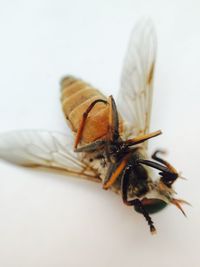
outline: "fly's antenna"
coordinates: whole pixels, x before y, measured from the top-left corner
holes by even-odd
[[[183,209],[181,205],[182,204],[186,204],[190,206],[192,205],[188,202],[186,201],[185,200],[172,198],[171,203],[177,207],[183,214],[186,218],[187,217],[186,214]]]

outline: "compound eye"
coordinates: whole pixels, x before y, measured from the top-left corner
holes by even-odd
[[[145,209],[149,214],[152,214],[158,212],[166,207],[168,204],[164,201],[160,199],[153,198],[147,199],[149,198],[143,198],[141,201],[141,202]],[[140,209],[136,207],[135,210],[140,213],[141,213]]]

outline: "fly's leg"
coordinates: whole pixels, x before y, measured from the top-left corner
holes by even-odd
[[[108,140],[113,141],[118,141],[119,137],[119,117],[117,109],[116,104],[112,96],[109,96],[108,100],[109,106],[109,123],[108,136]]]
[[[124,170],[124,171],[121,181],[121,187],[122,199],[124,203],[125,204],[129,206],[132,206],[133,204],[133,200],[129,200],[128,202],[128,192],[129,182],[128,178],[130,173],[132,169],[131,166],[127,166]]]
[[[77,152],[93,152],[98,151],[104,148],[107,143],[107,141],[103,140],[98,140],[96,141],[91,143],[87,145],[79,147],[80,148],[75,148],[74,151]]]
[[[126,166],[128,162],[130,155],[131,154],[127,154],[121,162],[115,169],[114,171],[109,173],[110,174],[105,177],[107,177],[105,181],[104,180],[103,189],[107,189],[112,186],[122,172]],[[114,163],[113,164],[114,166]]]
[[[150,133],[135,137],[136,138],[126,140],[125,143],[128,146],[136,145],[144,142],[145,141],[146,141],[151,138],[155,137],[161,134],[162,134],[161,130],[160,130]]]
[[[170,163],[163,159],[157,156],[158,153],[162,153],[163,154],[164,152],[160,150],[156,150],[152,156],[153,159],[161,163],[167,167],[170,172],[171,173],[162,173],[162,179],[161,179],[163,183],[169,186],[171,186],[176,179],[177,179],[179,175],[177,171]]]
[[[82,135],[84,128],[86,120],[90,112],[94,107],[97,103],[101,102],[107,104],[107,101],[106,101],[102,99],[96,99],[98,100],[93,101],[86,110],[83,114],[80,124],[79,129],[78,129],[74,145],[74,149],[76,149],[78,145],[81,140]]]
[[[77,148],[78,145],[81,139],[85,124],[87,118],[90,112],[97,103],[102,102],[106,104],[109,104],[109,118],[108,141],[106,142],[113,141],[117,141],[119,137],[119,118],[115,102],[112,96],[108,97],[108,102],[102,99],[98,99],[91,103],[89,107],[87,109],[83,114],[82,119],[80,123],[79,129],[78,129],[76,137],[74,146],[74,150],[77,152],[91,152],[90,148],[91,149],[98,149],[102,144],[104,145],[107,143],[104,141],[98,141],[91,144],[83,147],[81,148]]]
[[[133,202],[133,206],[134,206],[136,210],[138,210],[142,213],[148,224],[150,228],[151,233],[154,234],[156,233],[156,229],[152,220],[149,214],[146,210],[144,206],[140,200],[138,199],[134,199]]]
[[[157,150],[153,153],[152,157],[153,159],[161,163],[167,167],[171,172],[176,173],[177,173],[176,169],[168,162],[165,160],[157,156],[158,153],[162,154],[166,153],[165,152],[161,150]]]
[[[109,121],[108,132],[107,141],[112,143],[113,142],[117,142],[119,139],[119,117],[116,105],[114,100],[112,96],[109,96],[108,100],[109,106]],[[106,155],[107,159],[110,163],[110,167],[108,170],[105,180],[103,184],[103,189],[107,189],[112,186],[119,176],[125,167],[128,161],[129,155],[126,155],[119,165],[117,166],[116,167],[116,162],[111,162],[109,150],[109,144],[107,143],[108,144],[105,148]]]
[[[162,176],[161,181],[166,185],[169,187],[171,187],[171,186],[175,180],[179,177],[180,177],[177,171],[171,164],[157,156],[158,153],[160,153],[164,154],[164,151],[158,150],[156,150],[152,156],[153,159],[161,163],[167,167],[170,172],[171,173],[160,173]],[[172,198],[171,201],[171,203],[175,205],[183,214],[185,217],[186,215],[183,209],[182,210],[181,204],[185,204],[189,205],[191,204],[186,201],[185,200]]]
[[[104,188],[104,186],[108,181],[112,175],[115,171],[117,167],[116,163],[114,163],[110,162],[108,166],[108,168],[105,178],[103,188],[106,189],[108,188]]]
[[[128,200],[129,179],[129,175],[132,170],[132,166],[127,166],[124,171],[121,182],[121,187],[122,197],[124,204],[128,205],[129,206],[134,206],[136,210],[140,211],[143,215],[147,222],[150,228],[150,230],[152,234],[156,233],[156,228],[155,228],[152,220],[141,201],[138,199],[137,198],[132,200]]]
[[[137,163],[146,165],[150,167],[154,168],[161,171],[158,173],[161,175],[161,179],[160,179],[163,183],[169,187],[173,184],[178,177],[179,176],[176,170],[167,162],[157,157],[155,153],[154,158],[155,159],[161,163],[162,161],[162,164],[160,164],[156,162],[148,160],[140,159],[137,160]]]

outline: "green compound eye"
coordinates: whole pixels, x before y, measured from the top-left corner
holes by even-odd
[[[145,198],[141,200],[141,202],[143,205],[146,211],[150,214],[152,214],[160,211],[165,208],[168,204],[164,201],[160,199],[153,198],[149,199],[147,198]],[[135,207],[135,210],[140,213],[141,213],[141,210],[137,207]]]

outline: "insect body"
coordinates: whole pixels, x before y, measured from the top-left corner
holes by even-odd
[[[87,119],[82,136],[82,140],[86,143],[91,142],[95,140],[104,138],[108,130],[108,105],[105,105],[107,99],[100,91],[94,88],[90,85],[82,81],[71,76],[68,76],[63,79],[61,83],[61,101],[64,113],[66,117],[73,132],[77,132],[77,131],[80,126],[80,122],[82,118],[83,113],[88,109],[91,104],[100,99],[105,102],[100,102],[91,110],[90,115]]]
[[[104,189],[111,189],[120,194],[124,203],[129,206],[133,206],[135,210],[143,214],[149,225],[151,233],[155,233],[155,228],[150,214],[160,210],[170,203],[175,205],[185,214],[181,207],[181,203],[188,203],[182,200],[174,198],[173,184],[179,176],[175,168],[159,156],[163,151],[157,151],[152,155],[152,159],[148,159],[147,150],[147,140],[160,135],[162,131],[149,132],[153,86],[153,81],[156,53],[156,41],[154,28],[150,20],[137,24],[132,33],[123,68],[118,102],[117,106],[112,96],[106,97],[98,90],[85,82],[70,76],[65,77],[61,83],[61,100],[63,111],[75,138],[57,133],[45,131],[21,131],[2,134],[0,144],[0,157],[13,163],[29,167],[44,167],[54,170],[59,170],[65,173],[101,183]],[[151,169],[159,170],[159,176],[155,179]]]

